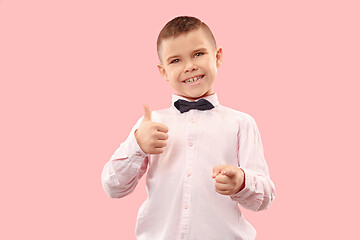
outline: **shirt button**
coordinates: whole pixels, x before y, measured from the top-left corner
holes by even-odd
[[[191,172],[188,171],[187,173],[187,177],[190,177],[191,176]]]
[[[184,208],[187,209],[189,208],[189,204],[187,203],[185,203]]]
[[[194,119],[192,118],[190,118],[189,121],[191,123],[195,123]]]
[[[189,139],[188,144],[190,147],[193,145],[193,142],[190,140]]]

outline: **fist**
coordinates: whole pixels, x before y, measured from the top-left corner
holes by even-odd
[[[238,168],[238,167],[226,164],[222,165],[216,166],[213,169],[213,174],[212,176],[215,180],[215,191],[223,195],[232,195],[237,193],[245,187],[245,180],[244,182],[245,175],[242,169]]]
[[[135,132],[135,137],[138,144],[143,152],[147,154],[159,154],[163,153],[163,149],[166,145],[166,141],[168,138],[168,127],[160,123],[152,122],[151,117],[151,110],[148,105],[144,105],[144,117],[139,127]]]

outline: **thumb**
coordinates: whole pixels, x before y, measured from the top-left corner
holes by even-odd
[[[143,121],[151,121],[151,114],[152,116],[151,107],[150,109],[149,105],[145,104],[143,104],[144,110],[144,116]]]
[[[217,165],[219,166],[215,166],[213,169],[213,173],[212,178],[215,178],[222,170],[224,168],[223,165]]]

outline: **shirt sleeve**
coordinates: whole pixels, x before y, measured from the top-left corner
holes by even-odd
[[[148,160],[147,154],[144,153],[139,146],[135,138],[134,132],[139,126],[142,120],[141,117],[131,131],[127,138],[114,153],[104,167],[101,176],[102,184],[105,191],[110,197],[115,198],[120,198],[125,196],[133,192],[139,180],[144,174],[147,170]]]
[[[239,135],[238,163],[240,168],[244,171],[245,177],[245,187],[236,194],[229,196],[235,201],[245,208],[255,211],[265,210],[265,209],[269,208],[276,195],[274,183],[270,179],[268,167],[266,163],[259,131],[255,121],[251,116],[248,115],[241,124]]]

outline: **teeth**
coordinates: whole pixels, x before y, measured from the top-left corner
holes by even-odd
[[[187,83],[189,83],[197,81],[201,79],[203,77],[194,77],[196,78],[192,78],[185,81]]]

